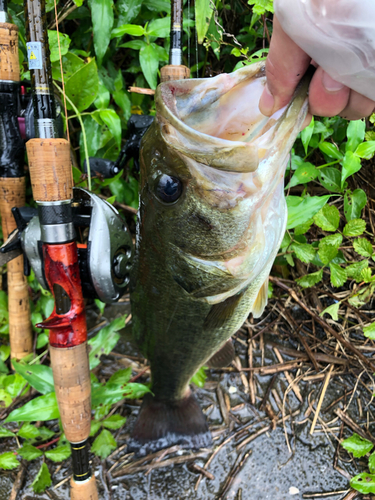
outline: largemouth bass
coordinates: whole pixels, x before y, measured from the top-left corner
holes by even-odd
[[[287,213],[284,195],[284,175],[289,153],[306,115],[308,81],[301,84],[290,104],[269,118],[262,115],[257,107],[265,82],[264,64],[253,64],[230,74],[223,74],[211,79],[182,80],[160,84],[155,95],[157,113],[155,120],[143,139],[140,153],[141,179],[135,262],[131,278],[131,299],[134,338],[150,363],[153,395],[145,398],[133,431],[130,446],[144,453],[174,444],[195,448],[210,445],[211,439],[205,418],[189,387],[189,381],[198,369],[217,353],[216,359],[227,359],[231,349],[227,341],[241,326],[250,313],[259,318],[267,304],[268,277],[285,231]]]

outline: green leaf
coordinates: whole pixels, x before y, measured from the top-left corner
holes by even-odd
[[[140,11],[142,3],[142,0],[117,0],[116,4],[116,8],[119,12],[117,23],[118,26],[130,23],[137,17]]]
[[[14,433],[9,430],[5,428],[0,426],[0,438],[9,437],[14,437],[15,435]]]
[[[368,261],[367,259],[351,264],[346,267],[346,270],[348,278],[353,278],[357,280],[358,282],[361,278],[361,272],[368,267]]]
[[[27,383],[26,381],[20,374],[16,373],[17,374],[9,375],[5,378],[3,383],[4,387],[9,394],[14,398],[20,395],[22,391],[25,387]]]
[[[45,456],[49,459],[55,462],[61,462],[65,460],[71,456],[71,449],[70,444],[65,444],[67,445],[61,445],[51,450],[45,452]]]
[[[39,431],[40,435],[39,439],[43,441],[49,440],[51,438],[56,434],[51,430],[48,428],[44,426],[40,426],[42,427],[39,427]]]
[[[147,393],[151,393],[150,389],[146,386],[142,384],[134,383],[129,383],[124,385],[112,384],[107,384],[104,386],[100,386],[92,388],[92,405],[94,408],[102,404],[114,404],[126,398],[129,399],[138,399],[143,397]]]
[[[91,349],[89,355],[90,365],[90,369],[92,369],[99,365],[100,361],[100,356],[103,354],[109,354],[115,346],[119,340],[120,336],[117,332],[123,328],[124,328],[126,315],[118,318],[113,321],[107,326],[101,329],[99,333],[94,337],[87,341]]]
[[[17,435],[22,438],[27,439],[33,439],[38,438],[40,434],[38,429],[33,425],[29,423],[25,423],[18,432]]]
[[[95,100],[99,89],[99,78],[96,64],[94,58],[91,61],[83,66],[66,81],[65,86],[66,94],[76,107],[81,112],[88,108]],[[72,108],[67,101],[67,107],[70,111]]]
[[[0,389],[0,408],[3,407],[8,407],[12,402],[12,397],[6,390],[2,389]]]
[[[345,236],[350,237],[358,236],[362,235],[366,228],[366,223],[364,220],[360,219],[352,219],[344,226],[343,233]]]
[[[141,40],[134,40],[130,41],[120,45],[120,47],[125,48],[130,48],[135,50],[139,50],[143,47],[147,45],[145,41]]]
[[[36,493],[41,493],[45,491],[47,487],[51,486],[52,484],[52,480],[47,466],[46,463],[42,463],[41,467],[35,479],[32,484],[33,491]]]
[[[375,475],[366,473],[362,473],[350,479],[350,486],[354,489],[358,491],[363,494],[375,493]]]
[[[363,328],[364,336],[373,340],[375,339],[375,322]]]
[[[307,263],[311,262],[314,258],[316,253],[316,251],[311,245],[307,244],[303,244],[293,243],[292,248],[295,253],[297,258],[301,260],[303,262]]]
[[[361,163],[360,158],[350,151],[347,151],[343,160],[342,166],[341,187],[343,188],[345,180],[350,176],[352,175],[361,169]]]
[[[375,141],[370,141],[366,142],[360,143],[355,152],[355,154],[359,157],[365,159],[370,159],[374,156],[375,150]]]
[[[211,8],[209,0],[195,0],[195,8],[196,30],[199,44],[203,43],[205,36],[208,30],[213,13],[213,9]]]
[[[329,314],[336,322],[338,319],[338,313],[340,305],[340,302],[336,302],[338,303],[333,304],[325,309],[320,313],[320,316],[323,317],[324,315],[325,314]]]
[[[329,201],[330,195],[324,196],[317,196],[302,198],[295,196],[288,196],[286,200],[287,205],[288,209],[288,218],[287,229],[291,229],[306,222],[310,219]]]
[[[352,192],[349,190],[346,191],[344,198],[344,211],[347,221],[354,219],[360,218],[362,210],[367,204],[367,197],[365,192],[361,189],[357,189]]]
[[[333,192],[337,192],[341,193],[343,190],[341,187],[341,173],[338,169],[331,167],[327,167],[319,170],[319,179],[322,185],[328,190]]]
[[[193,376],[190,381],[190,383],[194,383],[197,386],[201,388],[203,388],[206,380],[207,379],[207,375],[205,369],[205,367],[201,367]]]
[[[104,429],[94,441],[92,445],[91,450],[94,454],[102,459],[104,459],[108,457],[112,451],[116,449],[117,444],[111,433],[108,430]]]
[[[346,282],[347,278],[346,270],[340,267],[338,264],[330,263],[329,266],[330,266],[331,274],[331,284],[335,287],[340,287]]]
[[[168,37],[170,33],[171,21],[170,15],[166,17],[157,19],[153,21],[148,25],[146,33],[149,36],[159,37],[163,38]]]
[[[121,109],[123,111],[125,120],[129,119],[131,115],[131,102],[128,93],[122,89],[117,91],[116,91],[112,94],[115,102]]]
[[[310,219],[302,224],[297,226],[294,228],[294,232],[295,236],[301,235],[306,233],[310,228],[313,223],[313,218]]]
[[[140,49],[139,56],[140,64],[144,75],[151,89],[156,89],[157,83],[157,73],[159,65],[159,59],[158,54],[154,47],[150,44]]]
[[[16,468],[19,466],[19,462],[13,452],[6,452],[0,455],[0,468],[7,470],[11,470]]]
[[[347,129],[347,136],[348,140],[346,144],[346,151],[354,152],[360,144],[364,140],[365,136],[366,125],[364,120],[355,120],[349,122]]]
[[[29,443],[25,443],[22,447],[17,450],[17,453],[24,459],[28,461],[31,461],[43,455],[43,452]]]
[[[0,357],[1,361],[5,361],[9,358],[10,354],[10,346],[8,345],[1,345],[0,348]]]
[[[338,233],[330,235],[321,239],[319,243],[319,248],[318,253],[321,260],[323,264],[327,264],[336,257],[339,248],[342,242],[342,235]]]
[[[353,246],[355,251],[359,254],[365,257],[371,257],[373,254],[373,249],[371,244],[367,239],[363,238],[359,238],[355,240],[354,239]]]
[[[125,369],[119,370],[112,375],[108,381],[108,384],[114,384],[123,385],[127,383],[131,378],[132,373],[132,369],[130,367]]]
[[[315,123],[314,116],[313,116],[310,123],[301,133],[301,139],[305,152],[306,155],[308,151],[308,146],[309,144],[314,131],[314,127]]]
[[[355,458],[360,458],[364,456],[371,451],[374,445],[368,440],[363,438],[354,432],[351,437],[343,440],[341,444],[348,452],[352,453]]]
[[[301,166],[297,168],[288,184],[285,189],[309,182],[317,177],[319,172],[313,164],[306,162]]]
[[[330,157],[335,159],[340,160],[344,157],[343,156],[342,154],[334,144],[327,142],[321,142],[318,147],[325,154]]]
[[[100,109],[100,117],[107,126],[111,133],[111,134],[115,139],[118,147],[121,147],[121,136],[122,132],[121,127],[121,122],[120,118],[114,110],[110,109]]]
[[[48,336],[46,333],[40,333],[37,338],[37,343],[36,345],[37,349],[40,349],[44,347],[48,344],[49,341]]]
[[[36,398],[30,401],[20,408],[13,410],[4,422],[25,421],[42,421],[55,419],[59,418],[59,412],[55,393],[51,393]]]
[[[96,433],[100,430],[101,426],[101,422],[93,420],[91,421],[90,436],[91,437],[95,436]]]
[[[84,61],[79,57],[75,53],[69,52],[62,57],[62,62],[65,82],[69,78],[84,65]],[[52,64],[52,73],[53,79],[57,80],[61,82],[62,81],[61,72],[60,61],[59,59]]]
[[[323,271],[322,269],[317,272],[306,275],[296,280],[299,285],[304,288],[307,288],[313,286],[322,280],[323,275]]]
[[[58,43],[58,36],[57,31],[48,30],[48,37],[50,49],[50,58],[52,63],[60,60],[59,48]],[[61,55],[62,57],[68,53],[69,47],[71,40],[69,36],[63,33],[59,32],[59,36]]]
[[[335,231],[338,229],[340,218],[340,214],[338,210],[335,206],[325,205],[314,217],[314,221],[316,225],[325,231]]]
[[[94,102],[94,106],[98,109],[104,109],[108,108],[110,101],[110,93],[105,86],[100,80],[99,82],[99,86],[98,95],[95,101]]]
[[[258,15],[262,15],[266,13],[267,11],[272,13],[274,12],[273,7],[273,0],[250,0],[247,2],[251,5],[254,5],[253,10],[254,13]]]
[[[50,367],[43,365],[39,365],[35,364],[31,365],[26,365],[20,362],[13,360],[12,361],[13,366],[17,373],[18,373],[35,389],[42,394],[46,394],[50,393],[54,391],[54,383],[52,371]]]
[[[102,60],[107,50],[111,37],[111,32],[113,25],[114,18],[113,11],[113,0],[89,0],[89,4],[91,11],[91,15],[93,26],[93,36],[95,52],[97,56],[98,64],[101,67]]]
[[[116,430],[120,428],[124,425],[126,421],[126,417],[123,417],[117,414],[116,414],[109,417],[103,421],[103,426],[107,428],[112,430]]]
[[[375,472],[375,453],[372,453],[369,458],[369,459],[368,463],[370,472],[373,473]]]
[[[125,36],[123,35],[128,34],[132,36],[142,36],[146,33],[143,27],[138,25],[129,24],[125,24],[121,26],[120,26],[112,31],[111,36],[111,38],[115,38]]]

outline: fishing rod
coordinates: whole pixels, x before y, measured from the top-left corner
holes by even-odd
[[[19,207],[25,205],[24,143],[21,136],[18,123],[18,100],[20,88],[20,76],[18,50],[18,27],[10,23],[7,11],[7,0],[0,0],[0,45],[1,49],[0,64],[0,208],[3,236],[5,241],[11,232],[17,227],[11,211],[12,207]],[[11,358],[18,360],[23,358],[32,352],[33,346],[28,287],[24,272],[24,265],[23,256],[21,255],[9,262],[7,269],[8,292],[9,328]]]
[[[182,64],[182,46],[183,24],[183,4],[182,0],[171,0],[171,19],[170,42],[169,64],[161,68],[161,82],[183,79],[188,79],[190,76],[190,69]]]
[[[25,0],[24,6],[25,10],[28,61],[32,82],[32,95],[34,110],[36,138],[30,139],[26,144],[33,195],[38,207],[45,279],[55,299],[55,307],[50,317],[38,326],[49,329],[50,354],[57,400],[64,432],[72,447],[73,475],[71,483],[71,498],[75,500],[97,500],[98,496],[95,479],[91,474],[89,463],[89,438],[91,419],[91,392],[89,362],[88,357],[86,320],[79,268],[78,255],[72,211],[73,185],[69,141],[57,137],[56,118],[56,107],[52,84],[52,78],[45,6],[45,0]]]

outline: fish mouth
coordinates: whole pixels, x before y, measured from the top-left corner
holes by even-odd
[[[254,172],[264,157],[277,151],[290,149],[291,145],[287,138],[292,135],[291,131],[302,124],[307,112],[307,87],[296,92],[290,104],[269,117],[262,115],[259,110],[259,101],[266,81],[264,63],[255,63],[229,74],[222,74],[210,79],[192,79],[162,83],[156,90],[155,98],[157,113],[157,121],[160,126],[162,136],[168,145],[184,155],[200,163],[222,170],[234,172]]]

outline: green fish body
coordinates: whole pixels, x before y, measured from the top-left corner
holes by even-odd
[[[284,195],[284,174],[290,150],[307,113],[307,84],[299,88],[290,104],[270,118],[264,117],[258,110],[259,99],[265,84],[264,64],[253,64],[230,74],[222,74],[214,78],[169,82],[159,85],[155,96],[157,113],[153,124],[144,137],[140,152],[141,182],[135,259],[131,280],[131,300],[134,337],[142,352],[150,362],[153,396],[145,399],[133,432],[130,446],[144,452],[175,444],[190,447],[208,446],[211,441],[205,419],[189,388],[189,381],[196,371],[219,351],[227,349],[227,341],[241,326],[251,311],[255,318],[261,316],[267,301],[268,277],[285,231],[287,213]]]

